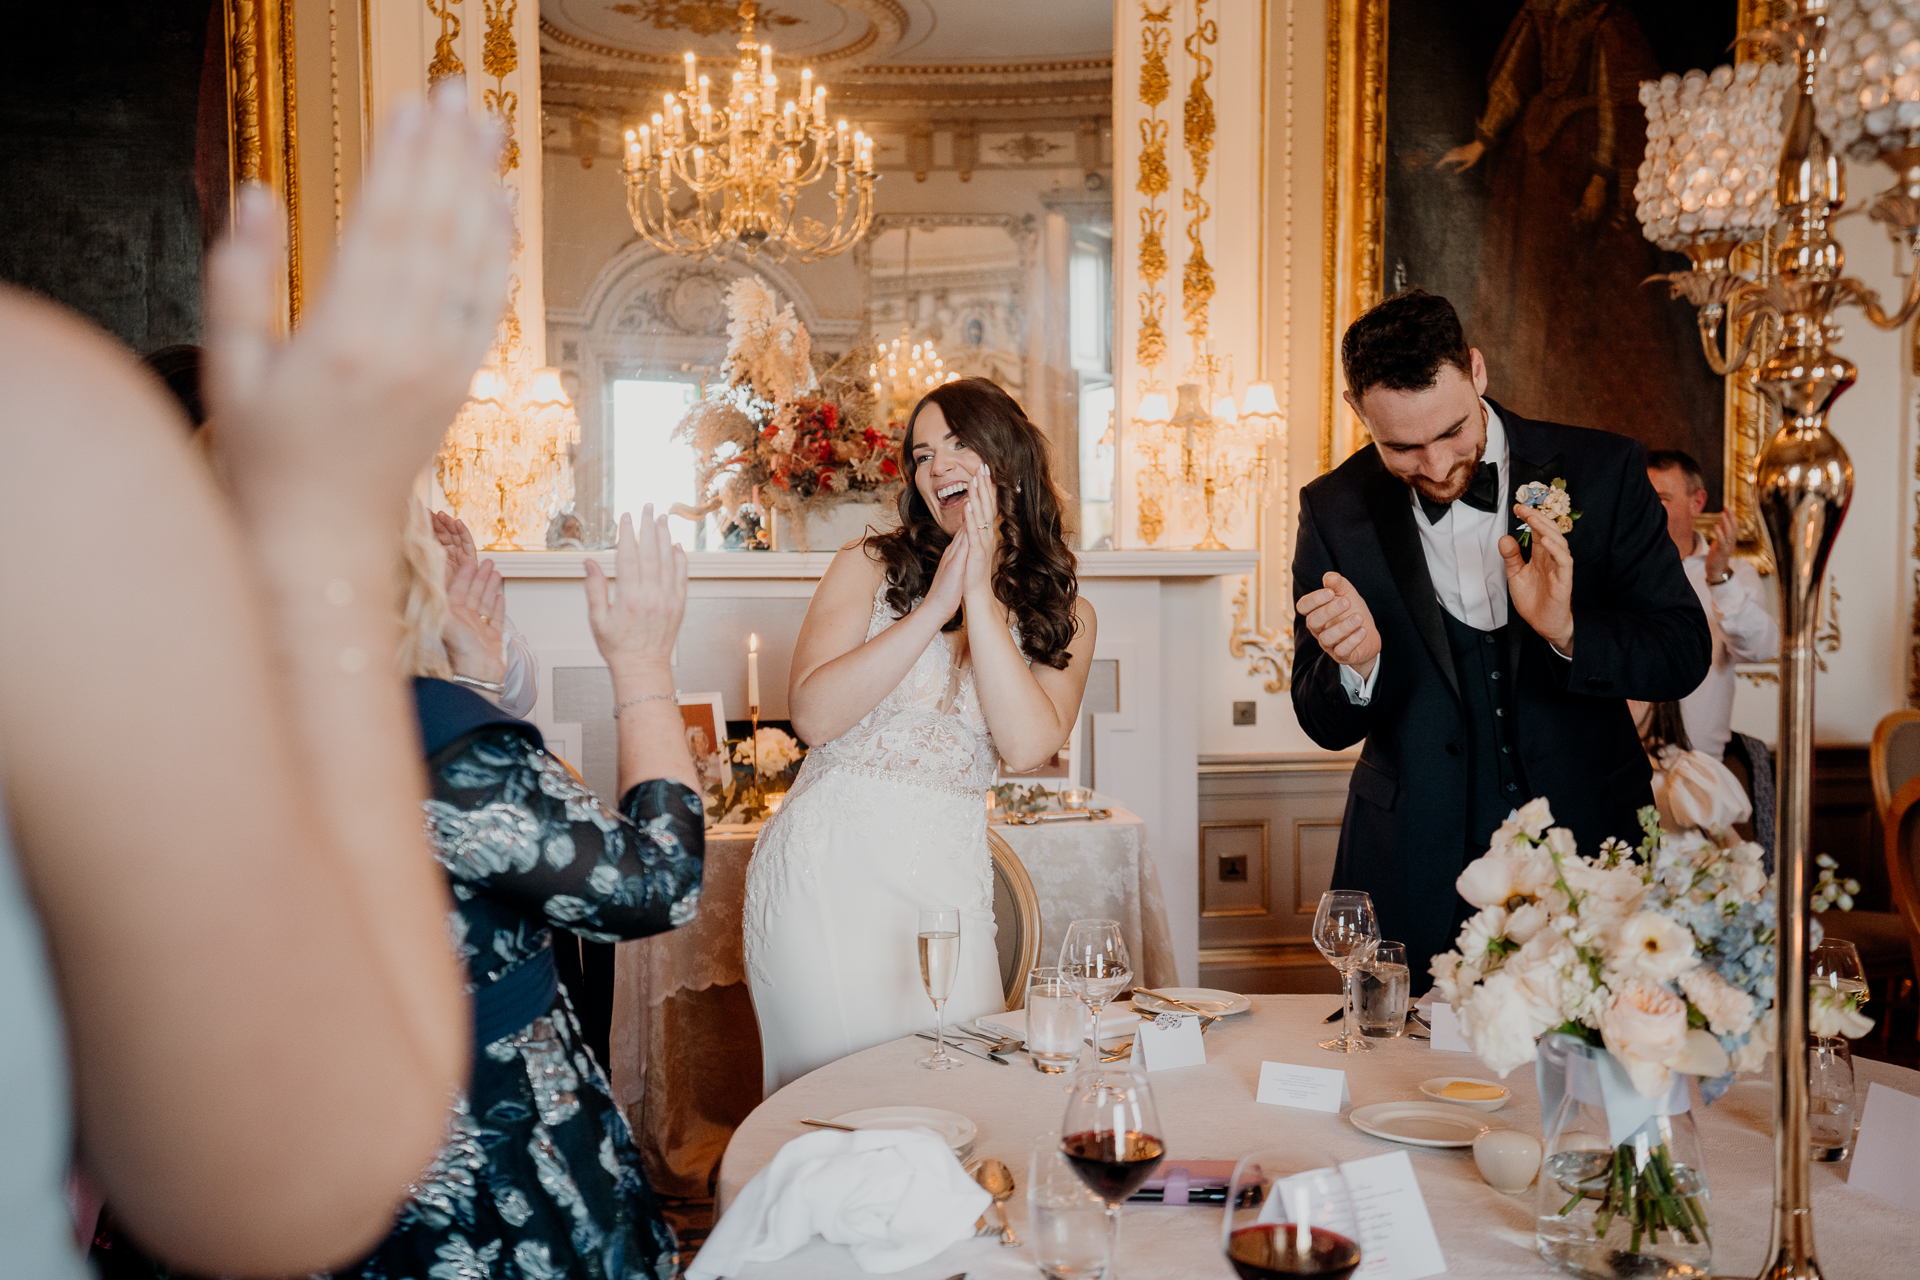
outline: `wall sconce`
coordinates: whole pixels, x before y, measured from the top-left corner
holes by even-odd
[[[1143,388],[1133,422],[1149,457],[1139,476],[1141,537],[1155,542],[1165,525],[1161,497],[1177,487],[1188,504],[1204,512],[1205,534],[1194,550],[1227,550],[1216,534],[1216,520],[1225,523],[1220,507],[1228,500],[1251,493],[1262,507],[1267,502],[1270,450],[1285,425],[1271,382],[1250,383],[1242,403],[1237,407],[1230,388],[1216,393],[1215,380],[1223,365],[1210,351],[1198,361],[1206,381],[1177,385],[1175,406],[1169,414],[1165,392],[1156,385]],[[1163,451],[1178,448],[1178,467],[1170,471],[1162,460]],[[1252,457],[1235,457],[1234,444],[1252,444]]]

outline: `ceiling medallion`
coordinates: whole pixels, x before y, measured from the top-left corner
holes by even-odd
[[[792,256],[804,262],[839,254],[863,237],[873,216],[873,139],[840,120],[833,130],[826,123],[826,87],[814,85],[811,66],[800,73],[798,98],[778,104],[773,46],[754,42],[755,3],[745,0],[737,8],[741,21],[740,58],[723,108],[714,110],[710,77],[699,74],[695,54],[684,54],[685,88],[663,96],[663,109],[648,123],[626,132],[626,201],[635,230],[660,251],[695,258],[722,256],[729,245],[739,244],[751,257],[764,247],[780,261]],[[797,213],[800,190],[823,180],[832,169],[835,218],[830,225]]]

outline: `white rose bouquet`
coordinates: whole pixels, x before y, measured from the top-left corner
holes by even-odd
[[[1654,1117],[1670,1114],[1677,1075],[1697,1075],[1709,1103],[1730,1087],[1736,1072],[1761,1070],[1770,1039],[1775,988],[1775,902],[1758,846],[1700,832],[1666,833],[1651,806],[1639,814],[1646,836],[1637,850],[1609,839],[1594,858],[1580,857],[1570,831],[1554,827],[1548,802],[1537,798],[1512,815],[1493,837],[1488,853],[1463,870],[1456,887],[1479,912],[1462,927],[1456,949],[1433,959],[1436,994],[1453,1005],[1467,1044],[1501,1076],[1539,1056],[1543,1036],[1555,1043],[1543,1066],[1578,1071],[1596,1084],[1580,1091],[1588,1101],[1602,1080],[1613,1149],[1589,1162],[1581,1151],[1579,1174],[1550,1173],[1573,1197],[1556,1210],[1562,1219],[1587,1201],[1592,1233],[1602,1239],[1616,1220],[1631,1230],[1631,1252],[1639,1253],[1643,1235],[1705,1249],[1708,1237],[1703,1199],[1694,1190],[1697,1173],[1675,1160]],[[1541,1071],[1544,1118],[1551,1126],[1568,1078]]]

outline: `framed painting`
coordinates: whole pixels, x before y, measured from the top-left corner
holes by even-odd
[[[723,786],[731,779],[726,740],[726,723],[722,693],[716,692],[680,693],[677,699],[688,749],[705,790]]]
[[[1737,34],[1768,19],[1773,0],[1705,0],[1683,5],[1644,0],[1335,0],[1329,50],[1327,235],[1323,306],[1324,386],[1319,463],[1326,469],[1366,442],[1365,431],[1339,397],[1338,339],[1350,320],[1385,296],[1414,285],[1449,298],[1460,313],[1468,340],[1487,357],[1490,397],[1527,417],[1613,430],[1655,448],[1683,449],[1701,463],[1713,512],[1731,500],[1749,545],[1761,538],[1750,487],[1767,411],[1742,378],[1717,379],[1702,358],[1694,309],[1648,276],[1686,268],[1684,257],[1660,251],[1640,234],[1632,191],[1645,147],[1645,118],[1637,96],[1639,82],[1734,60]]]

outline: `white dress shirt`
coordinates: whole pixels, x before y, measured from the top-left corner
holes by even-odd
[[[1497,466],[1500,497],[1493,512],[1484,512],[1457,500],[1436,523],[1429,521],[1411,485],[1408,493],[1430,577],[1441,607],[1454,618],[1484,632],[1505,626],[1510,610],[1504,563],[1499,551],[1499,541],[1508,531],[1505,496],[1510,492],[1509,444],[1499,415],[1482,399],[1487,417],[1487,438],[1482,460]],[[1358,706],[1369,703],[1385,654],[1377,656],[1372,672],[1363,680],[1351,666],[1341,666],[1341,681],[1350,701]]]
[[[1707,585],[1705,563],[1709,544],[1696,532],[1693,550],[1682,563],[1708,620],[1713,642],[1712,668],[1700,686],[1681,702],[1682,717],[1693,749],[1719,762],[1731,737],[1730,721],[1735,691],[1734,663],[1768,661],[1778,656],[1780,639],[1778,624],[1764,607],[1758,570],[1744,560],[1732,561],[1732,577],[1717,586]]]

